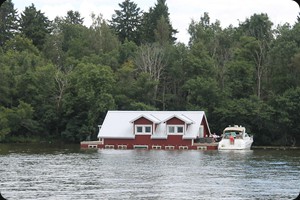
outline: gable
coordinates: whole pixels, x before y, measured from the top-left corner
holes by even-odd
[[[151,124],[149,125],[153,124],[153,122],[149,120],[144,117],[143,117],[136,119],[134,122],[134,124]]]
[[[166,121],[166,124],[171,125],[183,125],[186,123],[180,119],[176,117],[172,117],[172,118]]]

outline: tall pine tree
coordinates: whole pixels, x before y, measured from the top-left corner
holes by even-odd
[[[166,0],[157,0],[157,3],[154,8],[150,8],[148,13],[144,13],[142,23],[142,41],[151,43],[156,42],[160,42],[161,37],[165,37],[161,35],[160,36],[156,35],[159,33],[164,34],[167,30],[168,34],[168,40],[173,43],[177,40],[174,36],[174,35],[179,32],[173,28],[171,24],[169,16],[170,14],[168,11],[168,7],[166,4]],[[166,27],[164,33],[161,32],[162,28],[162,24],[165,24]]]
[[[17,17],[17,11],[18,10],[14,9],[14,5],[11,0],[7,0],[9,1],[4,2],[2,6],[0,8],[0,46],[3,46],[6,41],[12,38],[15,33],[16,33],[18,28]]]
[[[21,12],[20,25],[20,30],[23,35],[32,40],[34,45],[40,49],[42,49],[43,46],[45,41],[45,37],[50,33],[50,22],[46,16],[41,11],[36,9],[33,3],[31,6],[25,8],[24,12],[22,14]]]
[[[115,14],[113,14],[112,19],[110,22],[113,29],[119,37],[120,41],[123,43],[126,39],[129,41],[133,41],[137,44],[141,43],[140,42],[140,36],[139,31],[141,24],[141,16],[142,12],[139,7],[135,3],[130,1],[131,0],[125,0],[125,1],[119,4],[119,5],[121,9],[119,10],[115,10]]]

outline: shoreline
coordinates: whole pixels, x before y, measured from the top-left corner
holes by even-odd
[[[300,147],[296,146],[295,147],[289,146],[252,146],[251,149],[253,150],[257,149],[260,150],[258,149],[267,150],[300,150]]]

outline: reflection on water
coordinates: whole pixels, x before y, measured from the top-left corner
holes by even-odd
[[[300,188],[300,168],[299,151],[276,151],[266,150],[244,151],[196,151],[190,150],[186,151],[146,150],[80,150],[78,145],[63,146],[35,145],[22,145],[12,146],[0,144],[0,190],[3,196],[10,200],[15,199],[124,199],[145,199],[149,200],[166,199],[250,199],[293,199],[298,195]]]

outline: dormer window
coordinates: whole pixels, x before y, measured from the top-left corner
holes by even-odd
[[[133,131],[135,135],[152,135],[155,131],[155,129],[160,122],[157,118],[150,114],[144,114],[146,115],[141,115],[136,118],[135,118],[129,122],[133,123],[133,127],[134,127]]]
[[[145,132],[146,133],[151,133],[152,131],[152,127],[150,126],[144,126]]]
[[[152,126],[150,125],[135,125],[135,134],[152,134]]]
[[[136,126],[136,133],[143,133],[143,126]]]
[[[167,133],[170,135],[176,134],[180,135],[184,134],[184,125],[167,125]]]
[[[168,133],[173,134],[171,133],[175,133],[175,126],[168,126]]]
[[[179,134],[184,133],[184,127],[182,126],[178,126],[176,127],[177,129],[177,133],[181,133]]]

